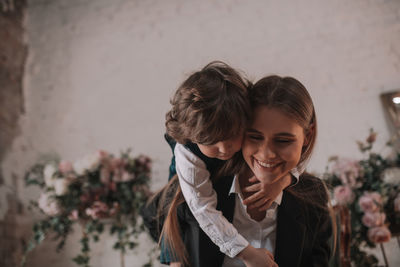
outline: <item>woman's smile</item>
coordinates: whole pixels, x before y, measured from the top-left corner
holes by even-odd
[[[272,169],[276,167],[279,163],[274,162],[270,162],[270,163],[265,162],[255,159],[257,163],[263,167],[270,169]]]

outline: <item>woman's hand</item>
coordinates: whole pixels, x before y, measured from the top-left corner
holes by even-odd
[[[271,252],[264,248],[254,248],[253,246],[249,245],[244,250],[239,253],[237,257],[243,261],[246,266],[247,267],[278,267],[277,263],[274,261],[273,256]]]
[[[286,187],[290,185],[291,179],[290,174],[285,176],[273,183],[264,183],[264,181],[260,181],[254,176],[248,180],[252,184],[246,187],[242,188],[242,192],[247,193],[252,193],[250,196],[243,200],[243,204],[248,206],[248,208],[253,209],[257,208],[261,211],[266,211],[270,207],[272,203],[276,198]]]

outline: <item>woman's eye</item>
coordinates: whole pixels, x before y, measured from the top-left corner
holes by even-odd
[[[276,143],[283,144],[289,144],[293,142],[294,142],[294,140],[282,139],[278,139],[274,141],[278,142]]]

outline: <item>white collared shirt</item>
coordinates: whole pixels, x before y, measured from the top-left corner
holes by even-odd
[[[209,173],[204,162],[188,149],[181,144],[177,143],[174,150],[176,165],[176,169],[181,189],[185,199],[192,213],[202,229],[212,241],[219,247],[221,252],[233,258],[245,248],[248,246],[249,242],[238,232],[237,228],[226,219],[221,212],[216,209],[217,203],[217,195],[213,188]],[[299,174],[292,171],[292,173],[298,181]]]
[[[235,207],[233,220],[233,224],[236,228],[249,243],[251,245],[256,248],[265,248],[274,255],[276,235],[277,207],[281,204],[283,193],[281,192],[266,211],[265,217],[260,221],[253,220],[247,212],[246,207],[243,203],[243,197],[239,183],[238,176],[235,176],[231,187],[230,194],[235,194]],[[223,267],[245,267],[244,263],[239,259],[225,256],[224,260]]]

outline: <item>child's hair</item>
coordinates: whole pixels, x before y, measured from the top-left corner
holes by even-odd
[[[281,77],[276,75],[272,75],[262,78],[249,89],[249,97],[250,103],[253,109],[259,106],[266,106],[270,108],[274,108],[279,110],[297,122],[303,129],[307,140],[302,149],[300,160],[297,167],[300,172],[304,171],[304,166],[310,158],[316,141],[317,131],[317,122],[315,110],[312,99],[304,85],[293,77]],[[295,191],[288,187],[288,191],[308,203],[317,208],[328,210],[332,221],[333,241],[334,252],[336,248],[337,227],[336,224],[336,216],[331,205],[328,189],[322,180],[322,186],[318,183],[309,183],[305,190],[300,191]]]
[[[250,85],[249,81],[240,75],[240,73],[222,61],[213,61],[200,70],[189,76],[180,86],[171,100],[172,109],[166,115],[166,133],[179,143],[184,144],[191,142],[206,145],[210,145],[220,141],[229,139],[243,133],[250,119],[251,113],[247,92]],[[185,201],[177,180],[177,175],[162,190],[158,214],[160,218],[166,215],[159,242],[164,242],[168,248],[172,258],[177,261],[188,263],[185,247],[180,234],[176,208]],[[214,176],[219,176],[226,170],[230,169],[231,164],[226,164],[219,170],[215,170]],[[237,158],[242,153],[237,153],[233,158]],[[173,190],[176,194],[170,194]]]
[[[207,145],[213,144],[222,140],[227,140],[241,133],[248,123],[250,116],[250,109],[247,94],[247,89],[250,83],[240,75],[239,72],[228,65],[220,61],[213,61],[200,70],[189,76],[180,86],[171,100],[172,109],[166,115],[166,128],[167,134],[180,143],[184,144],[190,142]]]

